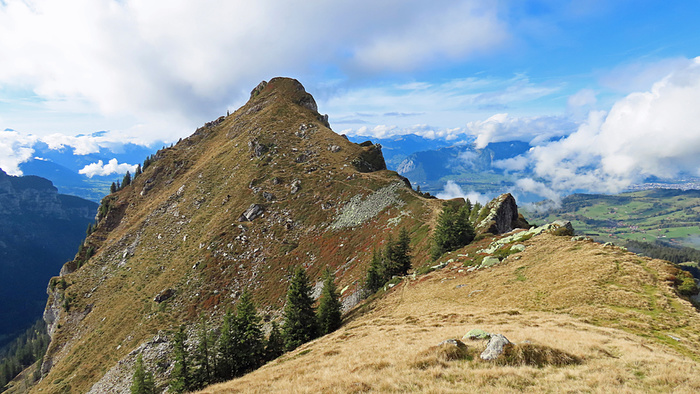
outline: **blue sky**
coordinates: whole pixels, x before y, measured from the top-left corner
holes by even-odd
[[[700,131],[693,118],[700,99],[693,91],[700,83],[700,72],[695,58],[700,55],[700,1],[582,1],[426,1],[401,0],[310,1],[140,0],[0,0],[0,131],[0,150],[0,167],[16,173],[17,163],[30,158],[35,141],[74,148],[78,154],[121,141],[148,144],[174,141],[192,133],[196,127],[242,105],[257,82],[281,75],[297,78],[315,96],[321,113],[328,113],[334,131],[380,137],[408,133],[453,140],[473,138],[479,143],[512,139],[526,140],[539,148],[516,162],[501,163],[506,169],[529,168],[538,176],[522,182],[523,188],[541,189],[543,184],[556,193],[582,184],[613,192],[648,175],[698,174],[694,155],[700,156]],[[657,146],[671,139],[685,143],[671,144],[660,154]],[[108,132],[91,138],[91,133],[103,130]],[[585,146],[594,142],[601,146],[595,149]],[[565,138],[553,145],[551,137]],[[641,135],[650,142],[638,144]]]

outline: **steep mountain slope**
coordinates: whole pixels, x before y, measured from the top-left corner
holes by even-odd
[[[40,317],[46,301],[46,286],[50,278],[58,273],[62,264],[73,257],[85,233],[88,224],[93,222],[98,204],[77,197],[60,194],[49,180],[34,176],[17,177],[8,175],[0,169],[0,277],[3,281],[0,291],[0,346],[4,345],[13,335],[27,328]]]
[[[500,250],[520,244],[525,250],[505,257],[499,264],[486,268],[472,269],[490,242],[485,240],[447,256],[455,260],[444,268],[423,276],[408,277],[384,296],[354,311],[338,331],[309,343],[244,377],[207,388],[202,393],[262,392],[523,392],[695,392],[699,391],[700,317],[691,303],[675,294],[674,281],[679,270],[666,262],[638,256],[619,248],[563,236],[542,234],[505,244]],[[486,341],[463,340],[469,349],[467,358],[452,360],[436,346],[444,340],[461,337],[473,328],[503,334],[521,349],[540,349],[539,357],[514,356],[490,362],[479,359]],[[545,356],[556,362],[556,355],[564,365],[548,365]]]
[[[334,269],[346,305],[355,304],[371,251],[402,226],[410,230],[417,256],[427,256],[429,228],[441,202],[422,198],[397,173],[386,171],[380,148],[370,144],[359,146],[329,130],[326,118],[318,113],[314,100],[295,79],[276,78],[255,88],[248,103],[232,114],[209,123],[173,147],[159,151],[153,162],[128,186],[104,199],[100,208],[98,229],[87,238],[85,251],[64,266],[61,277],[52,280],[45,316],[52,340],[41,370],[45,376],[32,392],[119,392],[130,376],[135,354],[167,348],[168,332],[183,323],[197,322],[203,313],[215,324],[225,310],[235,304],[243,289],[249,288],[268,320],[278,319],[292,267],[302,264],[314,281],[327,265]],[[166,353],[145,355],[146,360],[161,359],[159,380],[171,366]]]

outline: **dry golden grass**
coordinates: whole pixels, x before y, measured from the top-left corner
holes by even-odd
[[[591,243],[573,242],[566,238],[543,235],[528,241],[526,250],[491,269],[469,273],[456,266],[402,283],[384,297],[358,311],[336,332],[312,342],[244,377],[204,389],[202,393],[267,392],[303,393],[390,392],[671,392],[699,392],[700,376],[695,372],[700,365],[697,360],[700,326],[696,310],[687,302],[678,298],[662,279],[669,268],[664,262],[641,258],[618,249]],[[483,362],[477,356],[453,359],[440,354],[436,345],[445,339],[459,338],[473,327],[503,334],[513,342],[511,365]],[[478,355],[485,345],[483,341],[466,341],[469,356]],[[669,334],[681,338],[680,342],[670,339]],[[518,280],[518,273],[527,279]]]

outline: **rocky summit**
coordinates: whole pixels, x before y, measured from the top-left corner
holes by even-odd
[[[472,215],[465,214],[466,200],[445,202],[413,190],[407,179],[387,169],[380,146],[369,141],[358,145],[331,130],[328,117],[319,113],[314,99],[297,80],[278,77],[257,85],[245,106],[198,128],[191,136],[149,158],[141,174],[103,200],[97,214],[98,223],[78,253],[49,284],[49,298],[44,315],[52,339],[41,368],[42,379],[31,388],[31,392],[128,393],[137,362],[154,373],[157,390],[165,390],[175,369],[174,353],[179,327],[190,334],[205,320],[216,337],[225,313],[251,297],[262,315],[266,332],[282,320],[286,291],[295,272],[307,272],[315,298],[322,292],[322,272],[328,268],[335,276],[345,314],[341,329],[300,346],[242,378],[206,388],[204,392],[308,392],[417,391],[442,392],[485,391],[548,391],[665,390],[679,382],[685,391],[700,387],[697,377],[681,380],[678,372],[664,382],[664,366],[673,361],[683,373],[697,369],[698,314],[680,287],[687,279],[678,268],[664,261],[642,258],[612,245],[600,245],[583,238],[572,238],[570,223],[529,228],[511,195],[502,195]],[[374,253],[408,234],[412,269],[394,277],[366,300],[365,283]],[[432,231],[451,220],[460,226],[472,216],[476,235],[471,243],[431,261]],[[497,352],[487,352],[489,338],[504,338]],[[483,332],[488,335],[463,336],[467,332]]]
[[[406,227],[414,235],[416,258],[424,258],[428,254],[430,223],[439,211],[440,201],[425,198],[413,191],[408,180],[386,169],[380,146],[370,143],[356,144],[330,130],[327,117],[319,113],[314,99],[296,79],[276,78],[257,86],[244,106],[197,129],[191,136],[159,152],[130,185],[104,198],[99,209],[97,227],[85,242],[92,255],[80,254],[63,268],[61,277],[52,280],[45,315],[52,341],[42,367],[43,378],[35,390],[81,392],[122,392],[131,375],[136,354],[143,354],[146,363],[159,362],[172,337],[167,334],[182,324],[195,324],[203,315],[217,327],[224,312],[233,306],[244,289],[251,291],[267,322],[279,320],[292,268],[302,265],[314,282],[320,280],[322,270],[329,266],[335,274],[346,311],[359,301],[367,266],[374,248],[381,248],[386,238]],[[165,382],[172,366],[165,365],[156,379]]]

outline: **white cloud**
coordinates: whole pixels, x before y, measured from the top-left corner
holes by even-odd
[[[490,2],[443,2],[439,4],[431,3],[429,7],[419,6],[419,12],[412,11],[402,19],[402,23],[389,33],[370,38],[369,42],[356,50],[357,61],[363,68],[401,71],[415,69],[427,63],[456,60],[479,53],[488,52],[501,45],[508,39],[507,26],[496,16],[496,8]],[[415,9],[416,3],[409,6]],[[386,10],[393,13],[396,9]],[[392,4],[394,9],[397,4]]]
[[[563,117],[548,116],[534,117],[511,117],[505,113],[501,113],[492,116],[483,121],[474,121],[467,123],[468,132],[476,137],[476,148],[481,149],[485,147],[490,143],[515,140],[528,142],[532,145],[537,145],[545,142],[553,138],[567,135],[575,130],[575,125],[570,121]]]
[[[22,176],[22,172],[19,168],[19,164],[31,159],[34,153],[33,145],[36,141],[36,137],[30,136],[23,136],[18,131],[11,130],[0,131],[0,168],[10,175]]]
[[[74,117],[98,113],[119,126],[112,129],[130,137],[158,133],[155,139],[174,140],[187,134],[196,126],[242,104],[251,88],[261,80],[278,75],[308,76],[311,84],[318,74],[318,68],[331,65],[343,75],[364,76],[396,70],[410,70],[420,66],[442,66],[444,61],[460,61],[473,55],[502,48],[509,37],[506,24],[499,19],[496,6],[472,0],[427,2],[415,0],[381,2],[364,0],[343,3],[320,0],[297,2],[270,0],[249,1],[235,0],[64,0],[59,2],[51,0],[7,0],[0,3],[0,52],[6,61],[0,62],[0,85],[32,93],[30,99],[48,115],[57,109]],[[44,125],[30,131],[43,134],[51,133],[50,126]]]
[[[575,190],[616,193],[650,176],[670,178],[685,174],[700,176],[700,113],[697,109],[700,104],[700,58],[696,58],[684,68],[673,72],[654,84],[649,91],[632,93],[616,102],[608,113],[597,111],[591,112],[588,119],[575,132],[560,140],[532,148],[526,156],[530,161],[530,166],[535,176],[547,183],[549,188],[560,193],[569,193]],[[511,163],[505,162],[501,164],[506,169]]]
[[[110,160],[107,164],[104,164],[102,160],[98,160],[98,162],[87,165],[79,171],[79,173],[85,175],[89,178],[96,176],[105,176],[113,174],[124,174],[129,170],[132,174],[136,171],[137,165],[131,165],[124,163],[119,164],[116,158]]]
[[[406,135],[417,135],[429,139],[443,139],[449,141],[455,140],[466,133],[463,128],[450,128],[440,129],[426,125],[415,125],[410,127],[402,128],[395,125],[388,126],[386,125],[378,125],[373,127],[363,126],[357,129],[346,129],[341,131],[342,134],[346,134],[350,136],[364,136],[383,139],[395,136]]]
[[[445,185],[443,191],[437,194],[436,197],[440,199],[449,200],[447,199],[462,198],[469,199],[473,203],[478,202],[482,204],[482,205],[487,203],[491,200],[485,195],[474,191],[473,190],[465,193],[461,187],[458,184],[451,180],[449,180]]]

